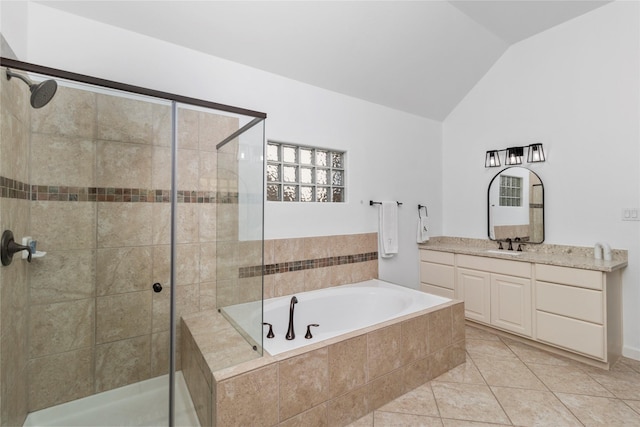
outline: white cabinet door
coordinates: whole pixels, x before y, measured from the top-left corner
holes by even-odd
[[[532,337],[532,313],[531,280],[523,278],[493,274],[491,276],[491,324],[497,327],[517,333],[528,337]]]
[[[492,323],[490,314],[491,306],[491,300],[490,296],[491,290],[490,273],[462,268],[457,268],[457,282],[459,298],[464,300],[465,312],[465,316],[470,319],[488,324]]]

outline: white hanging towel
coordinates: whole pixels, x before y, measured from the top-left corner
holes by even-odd
[[[393,201],[391,202],[382,202],[379,211],[379,230],[378,234],[379,238],[379,246],[380,256],[383,258],[390,258],[398,253],[398,207],[397,202]]]
[[[424,206],[419,209],[424,209],[424,217],[419,210],[419,216],[417,226],[417,243],[424,243],[430,239],[428,234],[429,228],[429,223],[426,206],[425,208]]]

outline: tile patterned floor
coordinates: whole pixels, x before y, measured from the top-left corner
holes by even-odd
[[[640,361],[623,358],[609,372],[585,365],[467,325],[466,330],[467,362],[426,384],[404,395],[353,423],[350,427],[417,426],[460,427],[515,426],[550,426],[554,427],[573,426],[640,426]]]

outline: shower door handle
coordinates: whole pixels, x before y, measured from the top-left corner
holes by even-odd
[[[154,291],[154,292],[158,293],[162,291],[162,285],[159,283],[154,283],[152,287]]]

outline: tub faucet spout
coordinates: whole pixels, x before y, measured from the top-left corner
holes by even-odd
[[[288,340],[291,340],[295,339],[294,322],[293,320],[294,316],[294,305],[299,302],[298,301],[295,295],[291,299],[290,306],[289,321],[288,330],[285,338]]]

